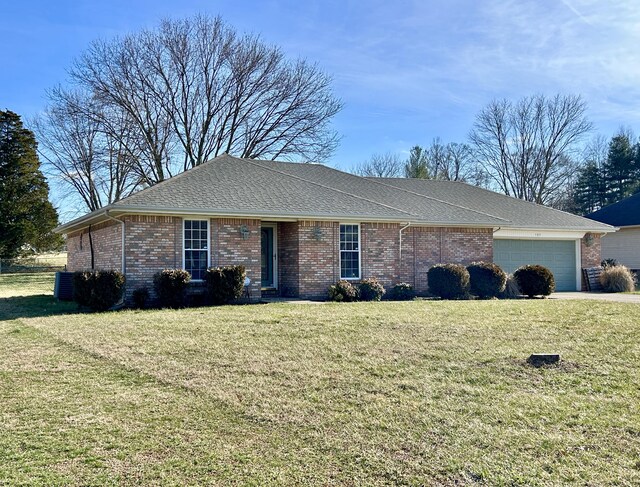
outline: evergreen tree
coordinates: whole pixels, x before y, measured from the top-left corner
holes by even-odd
[[[53,229],[58,223],[58,214],[48,199],[49,188],[40,168],[35,137],[31,131],[24,128],[20,116],[10,111],[0,111],[0,258],[11,258],[20,254],[26,246],[39,250],[46,250],[60,245],[62,241],[60,236],[53,233]]]
[[[426,179],[430,179],[430,176],[428,168],[428,153],[421,147],[417,145],[411,148],[409,158],[405,165],[405,177],[409,178]]]
[[[609,150],[607,159],[604,165],[604,169],[606,188],[606,203],[611,204],[619,201],[631,195],[638,186],[638,181],[640,177],[640,167],[638,159],[638,145],[632,143],[632,135],[628,133],[621,133],[613,137],[609,145]]]
[[[577,179],[573,187],[572,194],[572,203],[570,210],[581,215],[585,215],[599,209],[605,205],[605,182],[601,171],[596,162],[590,160],[585,166],[580,169]]]

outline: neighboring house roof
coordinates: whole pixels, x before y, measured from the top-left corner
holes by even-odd
[[[460,183],[403,179],[363,178],[322,165],[239,159],[225,154],[172,178],[138,192],[122,200],[59,227],[57,231],[66,232],[106,219],[108,214],[115,216],[127,213],[182,214],[195,214],[237,217],[314,219],[381,221],[456,226],[535,228],[594,231],[613,231],[610,227],[593,221]]]
[[[611,225],[620,227],[625,226],[633,226],[640,225],[640,192],[614,204],[604,207],[597,211],[586,216],[588,218]]]

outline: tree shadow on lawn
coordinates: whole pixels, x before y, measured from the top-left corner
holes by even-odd
[[[0,298],[0,321],[7,321],[22,318],[42,317],[65,314],[73,314],[79,312],[76,303],[72,302],[59,301],[50,294],[40,294],[36,295],[18,296]]]

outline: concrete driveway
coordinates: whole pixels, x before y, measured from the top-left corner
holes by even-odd
[[[614,302],[635,303],[640,304],[640,294],[607,293],[599,292],[557,292],[550,295],[548,299],[561,299],[596,300],[609,301]]]

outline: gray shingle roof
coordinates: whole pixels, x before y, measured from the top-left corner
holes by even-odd
[[[411,213],[323,185],[321,181],[303,178],[282,169],[295,163],[281,163],[247,160],[223,155],[177,176],[139,192],[114,204],[112,208],[143,209],[157,208],[189,211],[196,210],[218,212],[222,214],[237,214],[263,216],[306,216],[329,217],[349,215],[353,217],[375,217],[383,219],[407,219],[413,217]]]
[[[400,178],[383,178],[384,182],[394,187],[400,188],[435,197],[454,201],[463,206],[478,209],[509,221],[508,227],[532,229],[602,231],[613,231],[611,227],[587,218],[497,193],[461,182],[424,180]]]
[[[211,215],[291,218],[352,219],[367,221],[387,221],[460,226],[507,227],[608,231],[606,225],[464,184],[451,182],[380,178],[363,178],[318,164],[305,164],[241,159],[223,155],[170,179],[136,193],[129,197],[60,227],[59,231],[69,231],[83,222],[96,221],[107,210],[117,213],[153,212],[158,213],[198,213]]]

